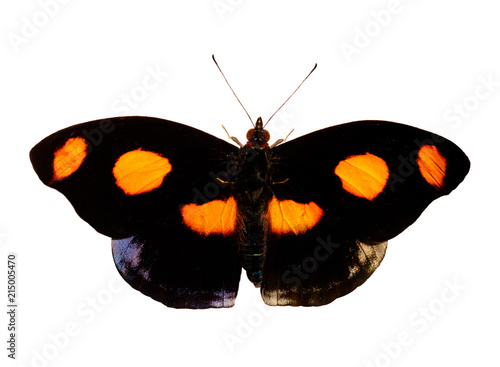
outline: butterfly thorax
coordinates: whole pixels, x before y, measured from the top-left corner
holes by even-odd
[[[240,256],[243,267],[247,272],[248,277],[258,288],[262,280],[262,270],[265,257],[266,245],[268,234],[269,220],[267,214],[268,204],[272,198],[271,181],[271,150],[268,145],[269,133],[262,128],[262,120],[259,118],[254,129],[249,130],[247,137],[248,143],[238,151],[238,165],[241,170],[236,177],[235,188],[235,196],[238,207],[239,238],[238,239]]]

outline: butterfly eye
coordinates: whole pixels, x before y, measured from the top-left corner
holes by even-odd
[[[263,138],[264,142],[268,142],[270,139],[270,134],[267,130],[263,130]]]
[[[248,140],[251,140],[253,138],[255,129],[252,129],[248,130],[248,131],[246,135],[246,139]]]

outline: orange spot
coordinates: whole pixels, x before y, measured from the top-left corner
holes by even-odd
[[[435,146],[425,145],[420,148],[418,155],[417,162],[421,173],[425,180],[430,184],[435,187],[440,188],[442,187],[446,171],[446,167],[447,163],[445,158],[443,157]]]
[[[87,144],[84,138],[78,137],[68,139],[65,144],[54,153],[53,166],[53,180],[59,181],[69,176],[79,168],[83,162],[86,156]]]
[[[386,162],[382,159],[370,153],[352,156],[340,162],[335,169],[334,173],[341,179],[343,189],[356,196],[370,200],[372,200],[382,192],[385,186],[389,176],[389,170]]]
[[[113,174],[116,180],[116,184],[128,195],[136,195],[151,191],[161,185],[166,175],[172,170],[172,166],[169,160],[156,153],[148,151],[142,151],[140,148],[136,150],[127,152],[119,157],[114,166],[113,170]]]
[[[194,231],[206,236],[213,234],[220,234],[227,235],[234,232],[236,224],[236,202],[232,196],[225,201],[221,200],[215,200],[201,205],[191,204],[187,204],[181,208],[181,212],[183,219],[185,225]]]
[[[286,234],[293,233],[297,235],[303,233],[312,228],[319,222],[323,214],[323,210],[318,205],[313,202],[307,203],[300,203],[290,200],[279,201],[274,196],[269,205],[268,211],[270,218],[270,223],[271,231],[278,234]]]

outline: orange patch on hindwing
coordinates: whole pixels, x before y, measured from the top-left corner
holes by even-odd
[[[68,139],[63,146],[54,153],[53,164],[53,180],[58,181],[67,177],[74,173],[82,164],[87,155],[87,144],[84,138],[78,137]]]
[[[418,153],[417,162],[421,173],[424,178],[428,183],[437,188],[441,188],[443,185],[444,178],[446,174],[447,161],[441,154],[435,146],[431,145],[425,145],[420,148]]]
[[[385,188],[389,175],[389,170],[385,161],[381,158],[369,153],[362,155],[357,155],[351,156],[340,162],[333,172],[341,179],[343,189],[352,194],[361,198],[372,200],[380,194]]]
[[[318,205],[313,202],[305,203],[298,203],[292,200],[284,200],[280,201],[274,196],[269,205],[268,210],[270,221],[270,227],[272,232],[278,234],[289,234],[293,233],[297,235],[301,234],[314,227],[319,222],[323,215],[323,210]]]
[[[113,174],[115,178],[117,186],[121,188],[126,195],[136,195],[151,191],[161,185],[166,175],[173,169],[168,159],[156,153],[139,149],[127,152],[120,156],[113,167]]]
[[[226,200],[215,200],[201,205],[193,204],[184,205],[181,209],[181,214],[185,225],[199,234],[207,236],[213,234],[229,235],[235,231],[236,221],[236,200],[232,197],[230,197]]]

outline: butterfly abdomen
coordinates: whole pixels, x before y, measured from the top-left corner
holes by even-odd
[[[259,211],[263,211],[267,210],[267,203],[264,207],[256,207],[252,209],[244,209],[239,212],[240,219],[240,223],[238,241],[238,248],[241,261],[243,267],[246,271],[249,279],[256,287],[260,287],[262,279],[262,272],[267,245],[268,220],[256,213]]]

